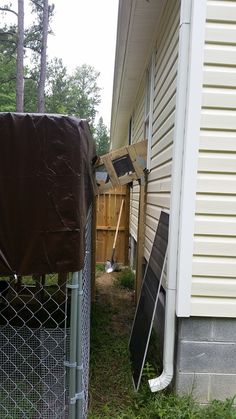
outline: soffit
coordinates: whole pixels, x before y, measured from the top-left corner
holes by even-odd
[[[112,148],[114,149],[123,145],[127,136],[127,128],[134,104],[140,82],[148,63],[157,31],[158,27],[158,23],[165,1],[166,0],[120,0],[119,6],[117,36],[114,76],[111,125],[111,138]]]

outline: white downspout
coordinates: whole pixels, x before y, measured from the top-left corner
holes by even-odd
[[[181,0],[179,36],[179,47],[177,88],[175,126],[172,169],[172,183],[170,209],[169,238],[168,243],[167,274],[165,313],[164,344],[163,357],[163,372],[159,377],[149,380],[149,385],[152,392],[160,391],[168,386],[172,380],[174,371],[174,353],[175,333],[176,311],[176,284],[178,261],[178,241],[181,199],[182,171],[183,161],[184,144],[188,86],[189,53],[190,41],[190,23],[192,3],[200,0]]]

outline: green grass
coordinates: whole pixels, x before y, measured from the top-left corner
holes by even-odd
[[[105,268],[105,267],[104,263],[96,263],[96,271],[102,272],[100,271],[104,272]]]
[[[12,388],[4,389],[0,389],[0,417],[6,419],[10,419],[22,417],[27,417],[27,419],[32,419],[36,417],[38,413],[38,409],[40,405],[40,396],[42,392],[41,385],[39,381],[37,385],[31,386],[26,382],[20,381],[11,385]]]
[[[233,400],[219,401],[213,401],[210,405],[203,407],[198,404],[191,395],[181,397],[174,394],[169,390],[156,393],[151,393],[147,385],[147,379],[153,377],[156,373],[154,368],[152,362],[148,360],[144,369],[143,380],[139,393],[135,393],[133,389],[130,368],[128,349],[127,350],[129,334],[128,329],[122,333],[116,333],[114,326],[114,318],[124,311],[124,307],[114,307],[107,303],[97,302],[94,306],[92,312],[91,360],[90,369],[91,373],[90,382],[90,396],[89,419],[236,419],[236,411],[233,406]],[[152,349],[148,352],[152,355]]]
[[[121,335],[117,336],[112,327],[112,317],[116,314],[116,310],[108,304],[103,305],[98,303],[92,308],[92,334],[91,338],[90,379],[90,418],[108,417],[113,418],[109,415],[118,410],[122,399],[122,405],[129,406],[132,401],[133,393],[131,384],[131,380],[127,348],[127,336]]]
[[[58,283],[58,275],[56,274],[48,274],[50,275],[46,275],[45,282],[45,286],[50,286],[57,285]],[[36,283],[35,279],[31,276],[23,276],[22,279],[22,284],[30,286],[35,286],[36,284]]]
[[[129,268],[127,268],[120,272],[115,281],[114,284],[116,287],[129,290],[133,290],[134,289],[135,281],[135,275],[133,271]]]

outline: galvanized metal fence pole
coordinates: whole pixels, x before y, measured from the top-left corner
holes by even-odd
[[[76,373],[77,371],[76,378],[76,397],[77,401],[76,408],[76,419],[83,419],[83,406],[84,400],[83,377],[83,368],[82,345],[82,314],[83,292],[83,288],[82,271],[80,271],[79,274],[78,300],[77,311],[77,366]]]
[[[78,317],[77,314],[78,296],[79,276],[80,272],[74,272],[72,275],[72,279],[71,284],[67,284],[67,287],[71,289],[71,297],[70,320],[70,339],[69,360],[68,364],[69,370],[69,419],[76,419],[76,370],[77,362],[76,364],[77,350],[77,327],[78,329],[77,321]]]

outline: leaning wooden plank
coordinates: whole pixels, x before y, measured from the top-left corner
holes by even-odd
[[[146,167],[147,140],[142,141],[132,145],[123,147],[118,150],[112,151],[109,153],[100,157],[96,165],[97,178],[97,182],[98,192],[101,193],[110,188],[111,186],[116,187],[119,185],[124,185],[129,183],[142,177],[143,174]],[[107,176],[104,170],[104,166],[107,171]]]
[[[111,157],[108,155],[106,155],[102,157],[103,164],[104,164],[106,168],[113,186],[119,186],[119,179],[116,173],[112,163]]]

